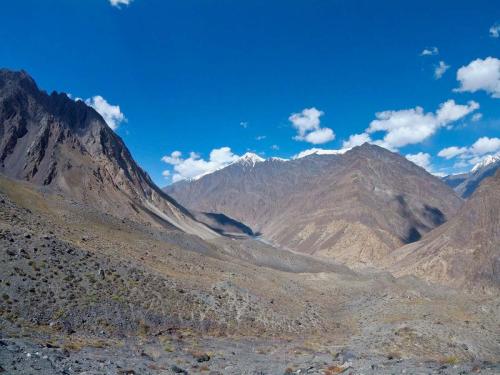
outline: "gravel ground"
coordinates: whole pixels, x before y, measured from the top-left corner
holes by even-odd
[[[42,344],[37,345],[22,339],[4,339],[0,341],[0,362],[4,373],[24,375],[36,374],[45,375],[68,374],[140,374],[144,375],[184,373],[227,374],[408,374],[500,374],[500,366],[485,362],[467,363],[451,363],[423,362],[407,359],[380,357],[365,357],[354,351],[344,348],[335,353],[325,352],[313,352],[300,347],[300,343],[253,339],[229,339],[205,338],[198,341],[194,350],[191,341],[172,340],[170,351],[165,351],[159,342],[121,342],[120,346],[99,348],[89,347],[76,351],[60,348],[48,347]]]

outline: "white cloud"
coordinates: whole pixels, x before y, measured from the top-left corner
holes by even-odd
[[[210,152],[209,159],[207,160],[202,159],[199,154],[192,152],[190,153],[188,158],[184,159],[180,151],[175,151],[168,155],[163,157],[162,161],[173,166],[174,172],[175,172],[172,177],[172,181],[175,182],[187,179],[195,179],[212,172],[225,167],[238,159],[240,157],[233,153],[229,147],[222,147],[218,149],[214,149]]]
[[[443,177],[447,175],[448,173],[441,172],[439,171],[435,171],[434,168],[431,163],[431,155],[427,153],[421,152],[419,152],[415,154],[407,154],[405,157],[412,162],[419,166],[423,168],[428,172],[434,175],[439,177]]]
[[[370,136],[366,133],[362,133],[360,134],[354,134],[350,136],[348,140],[343,142],[343,149],[348,149],[352,148],[356,146],[359,146],[367,142],[370,144],[371,140]]]
[[[258,135],[255,139],[258,141],[263,140],[267,138],[267,136],[263,135],[259,136]]]
[[[499,38],[500,36],[500,24],[495,24],[490,27],[489,32],[490,36],[494,38]]]
[[[483,114],[481,113],[475,113],[471,118],[471,119],[473,122],[477,122],[481,120],[483,116]]]
[[[500,157],[500,138],[481,137],[474,142],[470,147],[460,147],[454,146],[443,149],[437,155],[449,160],[457,157],[460,159],[454,165],[455,168],[466,168],[467,166],[474,165],[489,157],[493,156]]]
[[[218,165],[224,165],[229,164],[233,162],[237,159],[239,158],[239,156],[234,154],[229,147],[222,147],[218,149],[213,149],[210,154],[210,161],[215,163]]]
[[[440,60],[439,65],[436,66],[434,72],[434,76],[436,80],[441,78],[444,74],[444,73],[451,67],[444,62],[445,61],[441,61]]]
[[[294,138],[295,140],[304,141],[314,144],[322,144],[330,141],[334,139],[335,135],[332,129],[326,127],[322,128],[320,124],[320,117],[325,113],[313,107],[311,108],[307,108],[298,113],[294,113],[290,115],[289,120],[297,131],[297,134]]]
[[[167,179],[168,178],[169,178],[171,174],[169,170],[165,170],[162,172],[162,176]]]
[[[246,129],[247,127],[248,129],[248,122],[244,121],[241,121],[240,124],[240,126]]]
[[[454,90],[460,92],[475,92],[481,90],[485,91],[495,98],[500,98],[500,60],[493,57],[488,57],[485,59],[477,59],[471,62],[466,66],[461,67],[457,72],[457,79],[460,83],[460,87]]]
[[[320,125],[320,117],[325,113],[313,107],[304,109],[301,113],[295,113],[290,116],[289,119],[297,130],[299,134],[302,138],[308,131],[319,129]]]
[[[442,157],[449,160],[459,155],[465,154],[468,150],[466,147],[459,147],[454,146],[446,148],[445,148],[440,151],[439,150],[438,156]]]
[[[115,7],[120,8],[122,4],[128,6],[134,0],[109,0],[110,4]]]
[[[274,144],[271,146],[271,149],[275,150],[279,150],[280,148],[278,145]]]
[[[376,119],[371,122],[369,127],[366,129],[366,133],[371,134],[378,132],[385,132],[383,139],[372,142],[388,149],[394,150],[407,145],[420,143],[435,133],[438,129],[462,118],[468,114],[479,108],[479,104],[471,100],[467,105],[462,105],[456,104],[454,100],[449,100],[441,104],[436,113],[425,113],[422,107],[417,107],[410,109],[393,111],[395,110],[384,111],[376,113]]]
[[[437,112],[436,118],[439,123],[445,125],[458,120],[464,117],[470,113],[478,109],[480,105],[476,102],[472,101],[468,101],[467,105],[462,105],[456,104],[454,100],[449,100],[441,104]]]
[[[391,151],[396,151],[400,148],[410,144],[416,144],[421,142],[431,136],[440,128],[444,126],[449,126],[454,122],[466,116],[479,108],[479,104],[473,101],[469,102],[465,105],[456,104],[454,100],[448,100],[440,105],[436,112],[425,113],[422,107],[416,107],[411,109],[392,111],[390,110],[376,113],[376,120],[372,121],[364,133],[354,134],[350,136],[347,140],[343,142],[342,149],[336,151],[344,151],[367,142],[383,147]],[[385,133],[383,138],[374,140],[371,135],[380,132]]]
[[[399,150],[391,144],[387,142],[383,139],[380,140],[374,140],[369,143],[371,143],[375,145],[377,145],[393,152],[397,152]]]
[[[408,154],[407,153],[406,158],[417,165],[429,171],[432,169],[431,166],[431,158],[430,154],[421,152],[418,153],[414,154]]]
[[[431,56],[439,54],[439,51],[437,47],[427,47],[429,48],[425,48],[420,54],[420,56]]]
[[[121,111],[119,105],[112,105],[107,102],[102,96],[98,95],[91,98],[85,100],[86,104],[94,108],[103,118],[111,129],[116,130],[122,122],[126,121],[126,117],[124,115]]]
[[[454,168],[464,169],[465,168],[470,167],[470,165],[467,161],[463,160],[460,160],[454,164],[453,167]]]
[[[396,148],[411,144],[420,142],[434,133],[436,126],[435,116],[431,113],[425,114],[420,106],[413,109],[394,111],[385,111],[376,113],[376,119],[371,122],[367,132],[372,133],[383,131],[387,133],[383,139],[385,143]]]
[[[162,159],[165,163],[175,165],[180,164],[182,159],[181,160],[182,153],[179,151],[173,151],[170,156],[164,156]]]
[[[483,155],[488,153],[492,153],[500,151],[500,138],[495,138],[481,137],[471,146],[470,150],[473,154],[478,155]]]
[[[307,134],[303,140],[310,143],[315,144],[323,144],[333,140],[335,137],[335,135],[332,129],[328,128],[321,128],[317,130],[315,130]]]

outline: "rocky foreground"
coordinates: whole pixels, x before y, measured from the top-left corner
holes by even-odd
[[[384,356],[371,356],[344,348],[339,348],[335,350],[319,349],[306,340],[298,341],[288,341],[273,339],[225,338],[200,338],[193,334],[177,332],[172,334],[168,340],[120,340],[110,342],[85,338],[76,338],[60,346],[56,343],[42,341],[38,344],[19,338],[0,341],[0,358],[4,371],[10,374],[88,374],[142,374],[146,375],[163,374],[314,374],[472,374],[499,374],[500,366],[489,362],[476,361],[469,363],[461,363],[454,357],[447,358],[441,362],[410,359],[402,359],[392,355]]]
[[[0,178],[0,366],[5,374],[165,374],[173,373],[258,374],[310,373],[315,374],[472,373],[499,374],[500,345],[499,300],[496,296],[474,295],[425,283],[414,277],[396,279],[389,274],[372,271],[357,273],[333,262],[277,249],[253,240],[218,239],[210,243],[177,230],[165,231],[102,213],[49,191],[37,190],[27,184]]]

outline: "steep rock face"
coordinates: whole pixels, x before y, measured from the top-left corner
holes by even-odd
[[[28,73],[0,70],[0,172],[10,177],[23,180],[58,191],[74,199],[115,215],[128,217],[157,225],[172,226],[203,237],[213,237],[215,233],[193,219],[191,214],[158,188],[149,177],[135,162],[122,140],[107,125],[98,113],[81,101],[76,102],[68,98],[66,94],[56,93],[48,94],[40,90]]]
[[[255,164],[252,168],[243,168],[237,163],[194,181],[184,181],[166,188],[167,192],[184,205],[197,211],[223,213],[251,227],[254,232],[260,233],[268,240],[285,247],[311,254],[333,257],[353,266],[373,265],[397,247],[418,240],[421,236],[442,223],[460,207],[461,199],[440,180],[402,157],[377,146],[366,144],[341,155],[311,155],[304,158],[287,161],[272,159]]]
[[[421,241],[404,247],[391,254],[389,268],[397,275],[415,274],[434,281],[470,290],[477,290],[499,292],[500,286],[500,169],[495,175],[484,180],[472,196],[449,222],[431,232]]]

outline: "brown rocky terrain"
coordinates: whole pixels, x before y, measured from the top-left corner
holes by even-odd
[[[255,164],[252,168],[237,163],[193,181],[183,181],[163,189],[185,206],[194,210],[225,214],[249,226],[269,241],[280,246],[310,254],[331,257],[352,266],[376,265],[390,252],[403,245],[420,239],[422,235],[443,223],[456,212],[462,203],[461,199],[443,182],[401,156],[374,145],[365,144],[340,155],[312,155],[304,158],[287,161],[272,159]]]
[[[159,226],[173,226],[189,233],[194,233],[204,238],[216,237],[216,233],[193,219],[192,215],[164,193],[153,183],[148,175],[137,165],[123,142],[109,127],[96,111],[81,101],[72,101],[66,94],[53,92],[49,95],[39,89],[31,77],[25,72],[17,72],[1,69],[0,77],[0,172],[14,178],[24,180],[61,192],[66,196],[93,206],[103,211]]]
[[[392,264],[390,268],[395,275],[414,274],[438,282],[467,289],[475,292],[480,291],[498,293],[500,286],[500,169],[494,176],[484,179],[479,187],[456,215],[443,225],[430,233],[423,239],[415,244],[411,244],[395,251],[389,259]]]
[[[343,370],[354,373],[392,374],[404,371],[457,374],[474,370],[487,374],[497,373],[500,355],[498,337],[498,298],[469,295],[407,277],[396,279],[388,274],[375,272],[360,274],[328,261],[273,248],[254,240],[217,239],[210,243],[174,229],[166,230],[115,217],[58,195],[40,191],[27,184],[0,178],[0,365],[8,374],[165,374],[177,372],[227,374],[280,374],[300,371],[315,374],[337,373]]]

